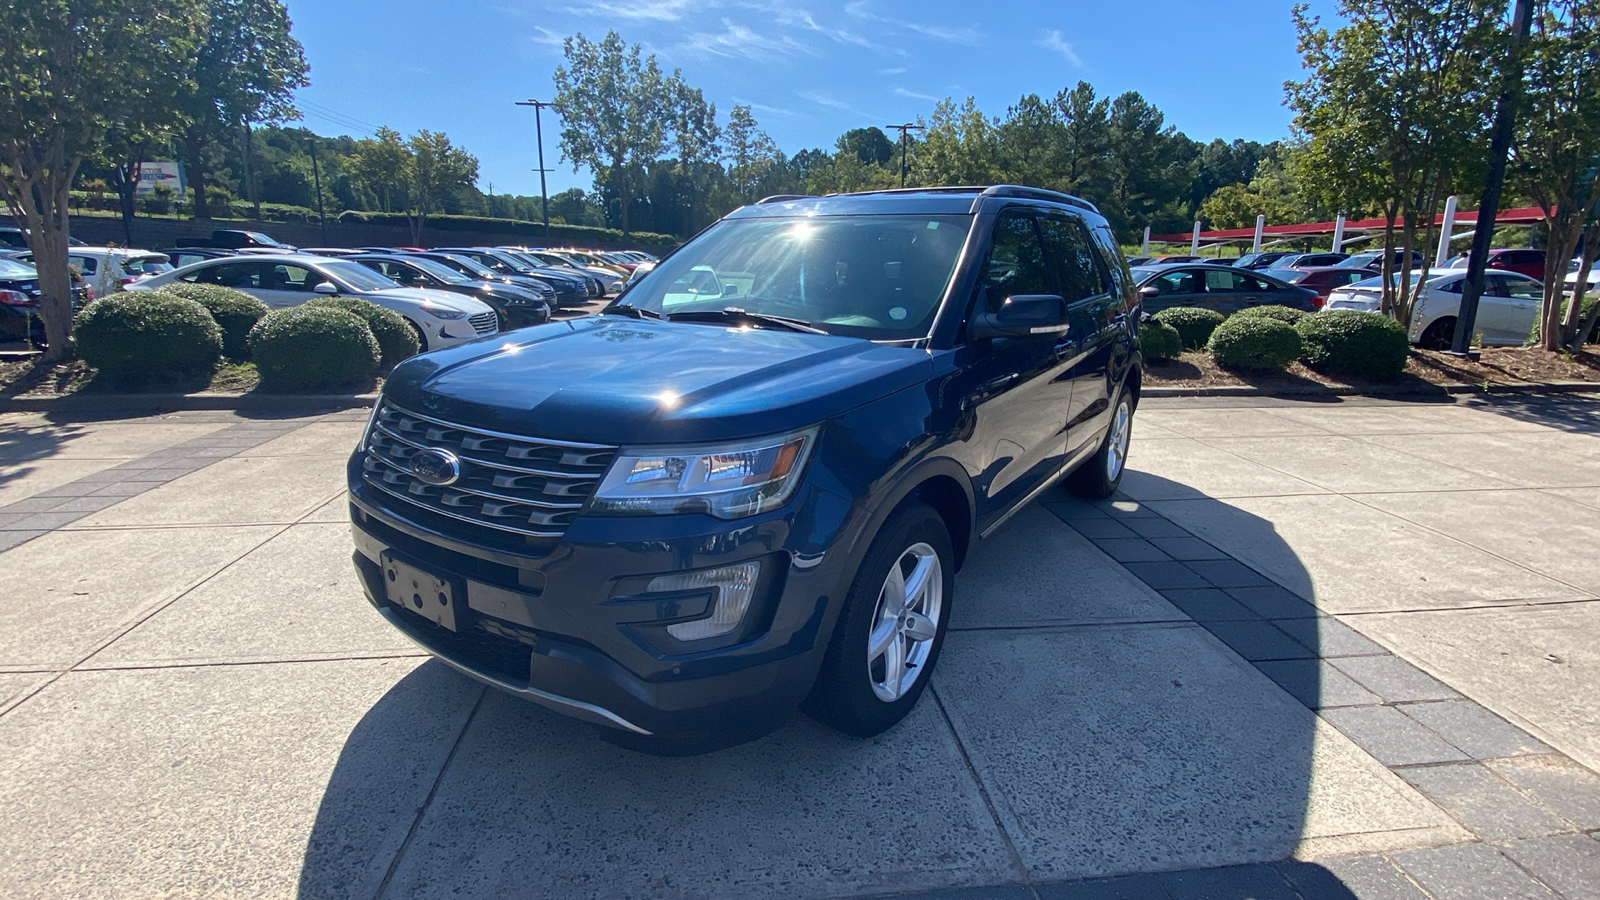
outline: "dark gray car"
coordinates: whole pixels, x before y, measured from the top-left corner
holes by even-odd
[[[1186,264],[1137,267],[1131,270],[1139,287],[1144,311],[1152,313],[1174,307],[1196,307],[1212,309],[1226,316],[1252,306],[1281,305],[1311,312],[1317,308],[1315,291],[1293,285],[1261,272],[1244,270],[1229,266]]]

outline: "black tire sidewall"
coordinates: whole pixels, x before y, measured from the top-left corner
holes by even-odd
[[[1128,406],[1130,439],[1134,409],[1132,401],[1125,390],[1119,390],[1111,407],[1110,423],[1096,453],[1082,463],[1067,478],[1066,485],[1073,494],[1087,500],[1104,500],[1117,492],[1127,467],[1126,457],[1115,479],[1107,478],[1106,465],[1113,437],[1113,428],[1119,408]]]
[[[840,731],[863,737],[875,736],[896,724],[911,711],[930,681],[946,636],[954,591],[954,556],[948,529],[936,510],[919,501],[909,501],[893,512],[880,529],[853,579],[815,686],[802,707],[809,715]],[[940,561],[944,593],[936,633],[923,673],[907,693],[892,703],[881,701],[871,688],[866,649],[877,602],[891,565],[897,562],[906,549],[922,541],[933,547]]]

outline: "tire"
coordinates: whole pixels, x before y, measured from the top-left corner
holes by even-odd
[[[1423,331],[1418,340],[1417,346],[1423,349],[1436,350],[1449,350],[1453,344],[1456,322],[1456,317],[1443,317],[1433,322]]]
[[[1070,492],[1086,500],[1103,500],[1115,494],[1122,480],[1131,434],[1133,404],[1125,390],[1119,390],[1112,408],[1111,422],[1099,448],[1093,456],[1082,463],[1067,477],[1066,486]]]
[[[419,353],[428,352],[428,341],[423,329],[410,319],[406,317],[406,322],[413,330],[419,342]]]
[[[850,588],[814,688],[802,707],[808,715],[844,733],[871,738],[895,725],[911,711],[929,681],[945,637],[954,587],[954,560],[950,536],[943,520],[932,508],[918,501],[908,501],[892,513],[873,541]],[[909,612],[902,606],[899,618],[885,615],[897,601],[893,588],[897,572],[902,589],[907,576],[924,586],[914,594]],[[887,676],[897,658],[909,674],[894,682]],[[873,656],[874,634],[881,649]]]

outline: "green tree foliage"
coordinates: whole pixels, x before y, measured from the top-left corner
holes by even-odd
[[[755,199],[754,193],[763,176],[780,160],[776,144],[765,132],[760,130],[749,106],[735,106],[731,110],[727,126],[723,130],[723,160],[727,165],[727,180],[739,203],[747,203]]]
[[[0,189],[15,218],[27,231],[27,241],[37,261],[43,298],[40,306],[48,341],[47,360],[66,358],[72,351],[70,277],[66,259],[69,191],[85,159],[98,151],[114,126],[126,134],[150,133],[175,124],[178,113],[172,106],[128,101],[129,96],[173,97],[181,90],[196,51],[195,35],[203,14],[197,0],[14,0],[0,8]]]
[[[841,149],[855,154],[858,160],[864,164],[887,165],[898,153],[898,148],[881,129],[875,127],[850,129],[844,133],[839,140]]]
[[[983,114],[977,107],[974,99],[969,96],[960,107],[949,98],[937,104],[931,119],[926,123],[913,169],[918,183],[926,185],[976,185],[994,183],[1000,173],[1000,151],[998,125]]]
[[[349,163],[349,170],[354,178],[378,198],[383,212],[393,212],[397,202],[403,205],[407,180],[406,170],[410,163],[411,153],[401,135],[392,129],[380,127],[375,137],[356,141]]]
[[[194,59],[187,83],[191,87],[186,106],[190,122],[184,136],[189,181],[194,191],[196,214],[208,215],[206,146],[255,123],[276,123],[300,117],[291,100],[296,89],[308,84],[308,67],[299,41],[290,34],[291,22],[282,0],[206,0],[207,18],[204,41]],[[251,161],[247,154],[243,162],[248,169]]]
[[[478,159],[454,146],[444,134],[423,129],[407,141],[408,158],[402,169],[404,180],[407,218],[411,228],[413,242],[419,244],[428,215],[442,210],[444,198],[451,193],[475,185],[478,175]]]

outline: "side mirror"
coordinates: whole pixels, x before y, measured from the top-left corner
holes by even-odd
[[[729,284],[722,285],[722,297],[732,297],[737,295],[739,289],[737,285]]]
[[[1147,301],[1152,300],[1160,296],[1161,293],[1158,287],[1152,284],[1148,284],[1140,288],[1139,293],[1142,301]]]
[[[1021,337],[1063,334],[1069,330],[1065,299],[1059,295],[1041,294],[1037,295],[1013,295],[1006,300],[998,311],[980,313],[974,316],[969,325],[969,337],[975,341],[1004,337]]]
[[[325,295],[337,295],[340,291],[332,282],[324,281],[315,285],[313,289],[314,293]]]

